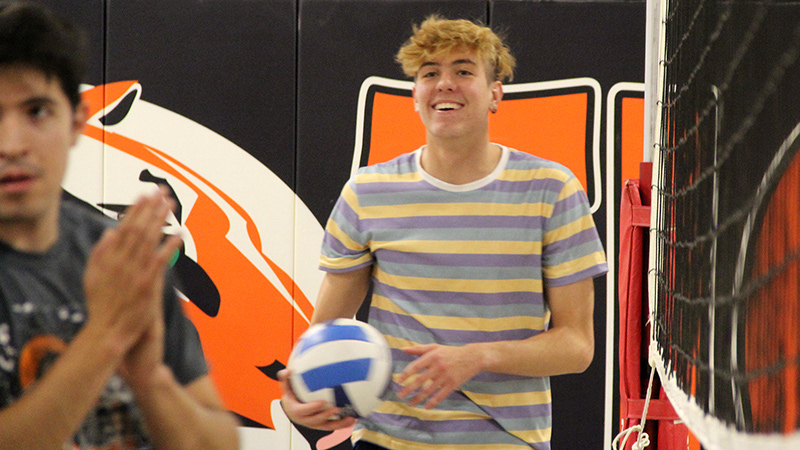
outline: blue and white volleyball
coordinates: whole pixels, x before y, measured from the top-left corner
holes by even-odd
[[[322,400],[341,408],[345,416],[363,417],[369,414],[380,402],[380,398],[388,386],[392,375],[392,361],[391,352],[385,339],[377,329],[363,322],[351,319],[337,319],[312,326],[300,337],[289,359],[288,366],[291,372],[290,383],[298,399],[305,403],[313,401]]]

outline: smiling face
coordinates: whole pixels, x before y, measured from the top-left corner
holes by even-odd
[[[414,87],[412,91],[416,110],[427,130],[428,143],[435,141],[471,139],[488,140],[488,113],[495,109],[502,98],[502,83],[498,81],[490,81],[487,75],[487,67],[475,51],[460,50],[433,60],[424,62],[417,73]]]
[[[61,192],[61,182],[65,172],[69,149],[74,145],[83,128],[84,114],[82,107],[73,108],[56,77],[48,77],[40,71],[24,65],[0,66],[0,238],[12,228],[21,225],[34,230],[44,226],[56,230]]]

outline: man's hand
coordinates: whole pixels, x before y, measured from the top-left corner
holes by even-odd
[[[126,354],[120,368],[120,373],[125,380],[135,389],[138,387],[146,388],[148,384],[157,380],[155,378],[158,374],[158,368],[163,366],[164,346],[164,327],[163,320],[159,317],[151,323],[150,327],[146,329],[141,337]]]
[[[342,412],[340,408],[335,407],[323,401],[319,401],[303,403],[298,400],[294,392],[288,379],[289,375],[289,370],[282,370],[278,372],[278,376],[283,392],[281,400],[281,404],[288,418],[295,423],[312,429],[331,431],[352,426],[356,423],[356,419],[352,417],[339,418]]]
[[[88,315],[86,327],[96,329],[99,335],[108,337],[122,355],[141,340],[145,332],[151,329],[155,320],[161,320],[164,273],[169,260],[180,245],[180,239],[173,236],[163,240],[162,227],[170,210],[170,205],[160,192],[142,198],[128,209],[117,227],[106,231],[91,253],[84,278]]]
[[[402,399],[414,394],[409,401],[410,406],[415,406],[424,402],[424,408],[429,409],[435,407],[461,385],[475,376],[481,369],[479,357],[475,350],[465,346],[459,347],[434,344],[412,346],[404,349],[406,353],[419,356],[416,360],[408,365],[398,378],[398,383],[404,386],[397,394]]]

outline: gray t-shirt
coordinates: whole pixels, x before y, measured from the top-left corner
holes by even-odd
[[[106,228],[115,224],[111,219],[65,201],[61,208],[59,240],[45,253],[27,253],[16,251],[0,241],[0,408],[8,406],[21,396],[23,391],[38,379],[82,327],[86,319],[83,274],[91,250]],[[151,448],[142,424],[140,412],[134,403],[133,394],[120,377],[115,375],[109,381],[94,410],[90,412],[72,442],[66,443],[64,448],[99,449],[147,449]],[[164,296],[164,315],[166,327],[164,360],[180,383],[186,384],[206,374],[207,368],[196,328],[183,314],[170,277]]]

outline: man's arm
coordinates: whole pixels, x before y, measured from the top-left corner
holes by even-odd
[[[351,272],[333,273],[326,273],[321,284],[311,324],[319,323],[338,318],[350,318],[354,317],[364,300],[369,288],[369,282],[372,266],[368,266]]]
[[[120,373],[134,393],[136,403],[141,410],[149,437],[156,449],[169,450],[236,450],[239,446],[237,421],[224,407],[211,380],[206,374],[184,387],[176,378],[171,368],[164,362],[166,323],[164,315],[163,296],[159,295],[154,312],[154,317],[141,336],[127,352],[119,368]],[[165,271],[162,267],[158,285],[161,289],[159,294],[163,294]],[[178,305],[172,314],[182,314]],[[172,320],[173,325],[177,327],[177,322]]]
[[[350,272],[326,274],[321,285],[311,322],[312,325],[337,318],[351,318],[355,316],[365,297],[369,287],[369,278],[372,266]],[[295,423],[311,428],[323,430],[334,430],[354,425],[356,420],[351,417],[335,420],[329,420],[341,414],[341,409],[321,401],[302,403],[297,399],[288,380],[289,373],[287,369],[278,373],[283,391],[281,402],[283,408],[288,417]]]
[[[160,312],[164,270],[171,256],[178,247],[179,239],[173,238],[162,241],[161,226],[170,207],[160,195],[152,195],[141,199],[129,209],[117,228],[107,230],[92,251],[88,261],[83,281],[86,293],[87,322],[45,374],[24,392],[16,402],[0,411],[0,448],[27,449],[45,449],[60,448],[78,429],[89,411],[93,408],[111,375],[117,370],[131,348],[141,339]]]
[[[415,346],[404,350],[419,357],[407,367],[397,380],[401,383],[408,382],[398,394],[402,398],[420,389],[408,402],[413,405],[424,403],[427,408],[434,407],[453,391],[481,371],[536,377],[584,372],[592,361],[594,352],[594,334],[593,325],[594,291],[593,279],[588,278],[570,285],[546,288],[545,294],[550,308],[552,325],[549,330],[525,340],[475,343],[459,347],[442,346],[435,344]]]
[[[169,368],[161,364],[149,374],[146,380],[138,380],[134,390],[137,405],[141,408],[150,437],[156,449],[175,450],[185,449],[234,450],[239,448],[239,438],[236,420],[224,407],[209,376],[204,376],[185,386],[180,385]]]
[[[580,373],[587,369],[594,356],[594,330],[593,326],[594,296],[594,280],[589,278],[569,285],[546,288],[545,293],[551,313],[551,328],[547,331],[517,344],[511,341],[481,344],[475,344],[482,359],[481,367],[486,371],[528,376],[551,376],[572,373]]]
[[[56,449],[61,447],[77,430],[88,413],[95,405],[109,378],[113,374],[124,355],[124,349],[107,339],[105,331],[87,326],[79,333],[42,378],[26,390],[16,402],[0,411],[0,448],[22,450]]]

